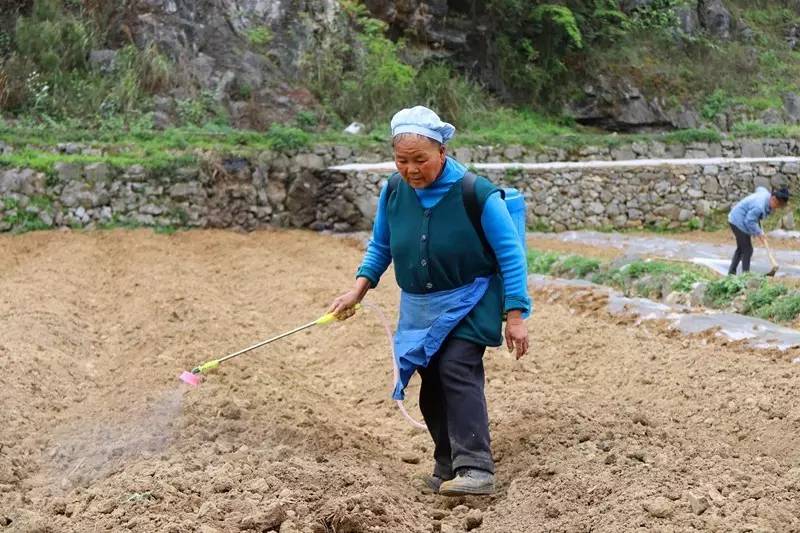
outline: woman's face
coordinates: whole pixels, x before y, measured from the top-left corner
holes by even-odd
[[[403,179],[413,188],[418,189],[427,187],[437,179],[445,162],[445,145],[439,145],[426,137],[415,135],[404,135],[396,140],[394,144],[394,154],[396,166]]]

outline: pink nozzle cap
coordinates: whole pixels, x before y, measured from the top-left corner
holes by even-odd
[[[201,376],[198,374],[194,374],[188,371],[183,371],[179,377],[180,380],[189,385],[194,386],[198,386],[201,382]]]

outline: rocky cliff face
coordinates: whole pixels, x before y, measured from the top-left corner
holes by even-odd
[[[177,64],[182,83],[171,95],[183,99],[193,86],[212,93],[215,99],[228,105],[233,119],[238,126],[253,126],[286,118],[299,106],[309,105],[314,99],[302,85],[302,61],[313,51],[320,34],[348,31],[346,18],[342,16],[338,1],[331,0],[143,0],[139,6],[131,33],[140,46],[153,42]],[[169,102],[162,101],[162,112],[169,113]]]
[[[355,31],[339,0],[138,0],[123,31],[141,47],[152,42],[175,62],[179,82],[169,95],[156,99],[156,118],[167,124],[175,114],[175,101],[195,97],[201,91],[227,108],[235,126],[259,129],[273,122],[286,122],[300,109],[316,104],[313,94],[306,88],[304,64],[324,60],[324,44],[334,42],[351,51],[358,49]],[[462,72],[469,73],[502,98],[512,96],[500,77],[494,33],[504,22],[490,19],[485,2],[474,0],[361,0],[372,16],[387,22],[390,38],[404,38],[410,45],[407,49],[414,62],[443,58]],[[580,123],[618,131],[637,131],[701,126],[703,121],[695,107],[666,103],[659,95],[647,93],[646,84],[632,76],[585,68],[575,74],[577,93],[562,101],[564,112]],[[690,0],[675,9],[675,35],[702,36],[722,42],[735,39],[747,44],[753,32],[728,9],[725,0]],[[770,120],[797,123],[797,96],[788,93],[785,109],[774,110]],[[657,5],[656,0],[621,0],[620,7],[629,17]],[[787,40],[799,41],[800,30],[794,27],[787,29]],[[91,58],[100,62],[114,52],[96,51]],[[717,122],[723,130],[734,118],[722,116]]]

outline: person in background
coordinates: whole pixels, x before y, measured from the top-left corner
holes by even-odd
[[[505,340],[509,350],[514,350],[518,359],[528,351],[528,331],[524,320],[532,309],[527,290],[527,267],[523,246],[499,188],[481,176],[470,182],[481,210],[478,228],[473,224],[465,206],[465,166],[446,154],[446,142],[455,134],[455,127],[443,121],[430,109],[419,106],[397,112],[391,122],[392,142],[397,172],[381,190],[372,235],[352,289],[335,299],[329,310],[341,318],[350,316],[355,305],[372,289],[392,262],[401,294],[399,320],[393,346],[401,374],[392,397],[401,400],[408,381],[415,371],[422,375],[419,404],[434,445],[432,474],[420,477],[422,491],[448,495],[486,495],[495,493],[494,464],[490,446],[489,422],[485,396],[483,356],[487,346],[499,346],[503,343],[502,320],[506,314]]]
[[[781,188],[771,192],[763,187],[758,187],[756,192],[746,197],[734,205],[729,214],[728,220],[731,229],[735,237],[737,246],[729,270],[729,275],[736,275],[740,261],[743,273],[750,271],[750,264],[753,253],[752,236],[758,237],[762,245],[766,246],[766,238],[760,222],[774,211],[785,207],[788,203],[790,196],[788,188]]]

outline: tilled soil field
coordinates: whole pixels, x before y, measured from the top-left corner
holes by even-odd
[[[519,363],[501,349],[487,352],[487,390],[500,490],[493,498],[449,498],[417,494],[410,484],[414,475],[432,468],[429,435],[408,425],[390,400],[391,368],[388,341],[376,316],[367,311],[344,323],[312,329],[231,362],[194,390],[175,379],[181,370],[316,318],[336,294],[349,287],[361,253],[358,243],[304,232],[191,232],[168,235],[122,230],[92,233],[51,232],[0,238],[0,531],[284,532],[415,532],[472,530],[482,532],[592,531],[800,531],[800,367],[784,356],[721,345],[709,338],[685,338],[608,317],[601,310],[580,312],[542,297],[530,322],[533,352]],[[389,275],[369,297],[393,318],[398,291]],[[418,418],[416,379],[410,389],[408,408]]]

